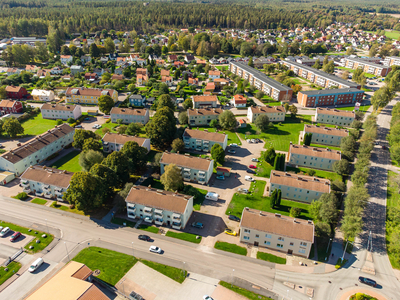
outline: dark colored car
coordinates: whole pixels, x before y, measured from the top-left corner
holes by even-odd
[[[203,228],[203,224],[199,222],[194,222],[190,225],[193,227],[201,229]]]
[[[374,287],[378,286],[377,285],[376,281],[373,280],[365,277],[361,277],[361,275],[358,279],[359,282]]]
[[[13,242],[18,239],[21,235],[21,233],[19,232],[14,232],[12,236],[10,237],[10,241]]]
[[[256,174],[256,172],[255,171],[251,169],[247,169],[246,172],[252,174]]]
[[[150,241],[151,239],[149,236],[145,235],[140,235],[139,234],[138,239],[146,241]]]
[[[236,216],[232,215],[230,215],[229,214],[228,219],[235,221],[240,222],[240,218]]]

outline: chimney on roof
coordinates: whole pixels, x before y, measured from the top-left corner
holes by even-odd
[[[306,221],[309,223],[307,224],[311,224],[314,223],[310,220]]]
[[[275,213],[275,217],[276,217],[280,218],[281,216],[281,214],[277,213]]]
[[[297,223],[297,221],[295,217],[293,220],[294,223]]]

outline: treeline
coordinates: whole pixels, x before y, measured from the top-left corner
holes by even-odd
[[[374,110],[385,107],[395,96],[396,92],[400,90],[400,66],[392,66],[392,69],[385,78],[385,85],[378,89],[374,94],[371,99],[371,103],[373,106]]]
[[[244,4],[238,1],[211,3],[151,2],[147,7],[140,1],[81,1],[77,2],[67,1],[3,1],[0,5],[0,35],[7,36],[23,36],[36,35],[43,36],[47,34],[47,27],[56,25],[67,34],[87,32],[93,32],[104,29],[125,31],[134,29],[139,33],[154,33],[159,32],[167,28],[200,27],[242,28],[247,29],[269,29],[302,27],[306,26],[313,27],[319,26],[324,28],[335,21],[359,23],[367,29],[374,30],[380,26],[387,28],[393,28],[397,23],[395,18],[377,15],[372,17],[366,12],[361,11],[359,7],[345,6],[304,5],[300,8],[291,4],[284,5],[280,2],[272,2],[268,3],[254,2]]]

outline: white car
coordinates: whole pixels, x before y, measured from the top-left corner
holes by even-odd
[[[260,161],[256,158],[252,158],[251,161],[255,162],[259,162]]]
[[[245,176],[245,180],[248,181],[252,182],[255,181],[251,176]]]
[[[238,191],[239,192],[246,194],[248,194],[249,191],[247,190],[249,189],[239,188]]]
[[[233,143],[228,146],[236,148],[239,146],[235,143]]]
[[[10,228],[8,227],[6,227],[2,229],[0,233],[0,237],[4,237],[6,235],[10,232]]]
[[[204,295],[203,298],[203,300],[215,300],[213,298],[207,295]]]
[[[252,143],[252,140],[251,139],[247,139],[246,142],[251,143]]]
[[[149,251],[152,252],[160,254],[162,253],[162,249],[156,246],[150,246]]]

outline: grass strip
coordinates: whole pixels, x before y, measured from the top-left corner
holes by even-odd
[[[0,285],[1,285],[11,277],[21,268],[21,264],[18,262],[13,261],[6,267],[2,266],[1,268],[0,266]],[[8,270],[6,271],[5,269],[7,268]]]
[[[198,244],[201,242],[202,238],[200,235],[198,239],[197,240],[197,235],[192,234],[183,232],[182,233],[178,233],[170,231],[169,230],[166,234],[166,236],[179,239],[190,242]]]
[[[267,261],[274,263],[281,264],[286,264],[286,258],[279,257],[268,253],[258,252],[257,253],[257,259],[259,259]]]
[[[214,248],[220,250],[229,252],[245,256],[247,255],[247,249],[244,247],[238,246],[238,245],[225,242],[217,241],[215,244]]]
[[[220,285],[230,290],[251,300],[272,300],[271,298],[257,294],[248,290],[241,288],[237,286],[224,281],[220,281],[219,284]]]

